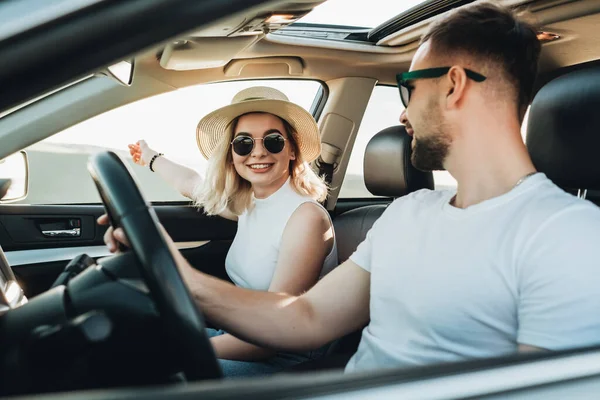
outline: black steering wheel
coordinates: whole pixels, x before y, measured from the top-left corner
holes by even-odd
[[[204,320],[185,285],[174,260],[158,226],[158,219],[154,211],[143,197],[127,165],[113,151],[97,153],[89,159],[88,168],[97,187],[103,202],[111,224],[113,228],[122,227],[139,262],[141,275],[146,282],[166,330],[172,339],[178,342],[182,352],[180,359],[187,379],[191,381],[220,378],[222,375],[212,347],[206,334]]]

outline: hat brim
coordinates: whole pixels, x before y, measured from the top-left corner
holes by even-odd
[[[236,118],[247,113],[262,112],[275,115],[285,120],[292,126],[296,133],[294,137],[304,161],[311,162],[319,156],[321,151],[321,143],[318,127],[312,115],[303,108],[293,103],[281,100],[265,99],[255,99],[225,106],[210,113],[200,120],[197,127],[197,143],[201,153],[206,159],[210,158],[218,144],[224,139],[229,124]]]

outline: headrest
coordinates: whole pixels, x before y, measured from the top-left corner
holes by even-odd
[[[554,183],[563,188],[600,190],[600,159],[597,152],[600,147],[600,68],[595,68],[571,72],[555,79],[547,84],[537,93],[530,108],[527,127],[527,146],[534,164],[538,170],[545,173]]]
[[[404,126],[394,126],[383,130],[376,134],[369,142],[365,150],[364,167],[364,173],[365,187],[375,196],[400,197],[423,188],[434,189],[433,176],[431,172],[422,172],[413,167],[411,160],[411,143],[412,139],[406,132]]]

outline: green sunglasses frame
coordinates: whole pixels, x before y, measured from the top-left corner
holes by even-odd
[[[413,88],[409,85],[409,81],[420,79],[429,79],[442,77],[449,72],[452,67],[438,67],[434,68],[431,68],[411,71],[397,74],[396,77],[401,100],[406,109],[410,100],[411,92]],[[464,69],[467,77],[476,82],[482,82],[486,80],[485,76],[468,69]],[[407,98],[405,99],[401,88],[406,88],[407,94]]]

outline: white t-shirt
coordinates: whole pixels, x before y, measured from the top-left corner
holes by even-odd
[[[255,290],[268,290],[274,274],[277,264],[282,237],[288,220],[300,205],[309,202],[322,206],[310,197],[299,195],[292,187],[288,180],[279,190],[267,198],[263,199],[254,199],[254,206],[239,216],[237,233],[226,257],[226,271],[233,282],[238,286]],[[323,276],[337,266],[337,248],[334,236],[334,245],[326,258],[320,275]]]
[[[579,199],[558,188],[541,172],[530,177],[508,193],[464,209],[454,207],[448,204],[454,192],[422,190],[394,201],[374,225],[350,259],[371,274],[370,307],[370,323],[363,331],[359,348],[346,367],[347,372],[378,368],[412,366],[498,356],[516,351],[519,343],[552,350],[600,344],[600,209],[590,202]]]

